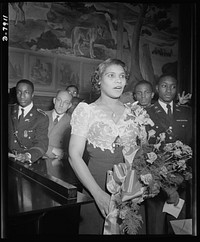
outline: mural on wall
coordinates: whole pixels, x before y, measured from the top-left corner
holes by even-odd
[[[127,64],[131,72],[131,77],[133,81],[137,81],[141,79],[145,79],[154,83],[157,77],[165,71],[171,70],[176,71],[178,56],[178,4],[137,3],[99,2],[23,2],[19,3],[9,3],[9,45],[12,47],[57,54],[59,55],[81,57],[89,59],[105,60],[110,57],[115,58],[117,55],[117,51],[121,51],[121,57]],[[119,21],[121,21],[122,27],[121,35],[118,32]],[[121,41],[122,43],[122,50],[117,44]],[[122,16],[121,20],[119,18],[119,12]]]

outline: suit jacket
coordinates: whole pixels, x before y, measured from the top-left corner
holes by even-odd
[[[68,146],[71,128],[70,124],[71,116],[68,114],[66,112],[56,125],[54,125],[52,116],[53,110],[49,110],[51,111],[46,111],[46,113],[49,118],[49,125],[48,129],[49,145],[46,154],[48,157],[53,158],[55,157],[52,151],[54,147],[57,148],[61,149],[66,153],[68,149]]]
[[[159,101],[156,102],[146,109],[148,113],[153,121],[155,125],[151,128],[156,131],[155,137],[157,137],[160,133],[165,132],[166,134],[166,143],[176,142],[174,141],[179,140],[183,142],[183,143],[191,146],[192,140],[192,112],[190,107],[173,103],[173,118],[169,120],[168,116],[161,106],[158,102]],[[155,138],[151,138],[149,143],[155,143]]]
[[[47,150],[48,146],[48,127],[49,121],[47,115],[42,110],[38,109],[34,106],[32,108],[23,119],[22,123],[18,123],[18,111],[19,107],[18,104],[9,105],[8,116],[8,147],[11,152],[15,150],[19,153],[23,153],[28,152],[31,154],[31,158],[32,162],[34,162],[43,156]]]

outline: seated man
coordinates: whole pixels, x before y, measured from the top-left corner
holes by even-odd
[[[48,146],[48,127],[49,121],[47,116],[44,111],[36,108],[33,103],[34,90],[34,86],[32,82],[25,79],[23,79],[17,82],[16,88],[17,104],[13,104],[9,105],[8,116],[8,146],[9,156],[14,158],[22,162],[28,161],[28,162],[32,163],[36,161],[44,155],[47,150]]]
[[[54,109],[49,111],[46,111],[46,113],[49,118],[49,126],[48,130],[49,144],[48,149],[45,155],[49,158],[57,158],[61,159],[63,157],[65,149],[67,152],[67,139],[69,138],[70,132],[70,123],[71,115],[65,112],[72,106],[71,99],[72,101],[72,95],[67,92],[69,91],[64,90],[60,90],[62,91],[58,91],[56,96],[53,100],[54,105]]]

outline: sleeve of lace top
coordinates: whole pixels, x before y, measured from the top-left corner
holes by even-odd
[[[82,136],[86,138],[87,137],[89,125],[90,109],[88,104],[84,102],[80,102],[82,103],[79,103],[74,111],[73,111],[71,119],[71,128],[72,126],[71,134],[76,134],[74,135]]]

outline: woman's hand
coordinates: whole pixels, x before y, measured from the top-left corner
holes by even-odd
[[[109,212],[109,208],[110,200],[111,196],[107,193],[102,190],[101,191],[96,193],[96,195],[94,195],[94,197],[95,201],[103,216],[105,217],[107,216]]]
[[[179,92],[178,95],[179,104],[183,104],[182,105],[190,101],[188,100],[191,99],[192,95],[192,94],[189,93],[185,95],[185,91],[183,91],[181,96]]]

